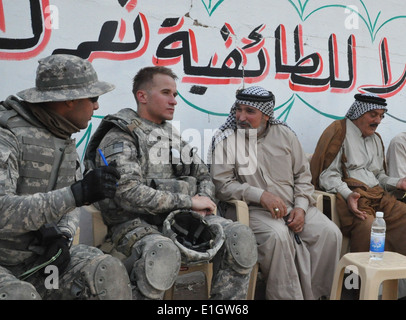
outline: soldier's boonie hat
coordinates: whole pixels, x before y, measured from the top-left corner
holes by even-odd
[[[49,56],[40,60],[36,75],[36,87],[17,92],[17,95],[24,100],[31,103],[35,103],[55,101],[63,101],[93,97],[97,97],[114,89],[114,85],[103,81],[99,81],[96,73],[91,63],[86,60],[76,56],[64,54],[58,54]]]

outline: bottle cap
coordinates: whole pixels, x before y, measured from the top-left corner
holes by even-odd
[[[384,214],[383,212],[377,211],[376,213],[376,217],[379,218],[383,218]]]

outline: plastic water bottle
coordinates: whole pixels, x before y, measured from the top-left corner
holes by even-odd
[[[383,218],[383,212],[376,212],[376,217],[372,225],[371,231],[370,248],[370,259],[375,260],[380,260],[383,258],[385,243],[386,224]]]

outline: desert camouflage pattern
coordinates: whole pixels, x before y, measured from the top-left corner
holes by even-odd
[[[54,101],[63,101],[79,99],[83,98],[96,97],[113,90],[115,86],[109,83],[98,80],[98,76],[90,62],[79,57],[71,55],[61,54],[49,56],[40,60],[37,70],[35,87],[18,92],[17,95],[25,101],[35,103]]]
[[[0,128],[0,265],[7,266],[17,265],[42,253],[44,249],[37,245],[34,231],[38,230],[43,224],[53,222],[57,224],[61,230],[67,232],[73,236],[79,224],[79,209],[76,209],[75,202],[69,186],[81,177],[74,140],[61,141],[52,135],[35,120],[31,118],[21,102],[16,97],[10,97],[0,107],[0,118],[5,119],[6,113],[14,115],[7,120],[6,127]],[[54,168],[59,168],[56,178],[51,177]]]
[[[178,209],[190,209],[192,204],[191,196],[198,194],[214,198],[214,186],[206,166],[196,155],[190,152],[191,148],[181,139],[179,134],[167,121],[160,125],[140,118],[136,112],[130,109],[124,109],[115,115],[128,124],[129,131],[115,126],[101,139],[98,133],[93,134],[101,140],[100,145],[93,140],[89,144],[102,150],[108,163],[114,163],[119,171],[121,176],[113,205],[100,205],[104,220],[108,226],[110,234],[115,234],[124,228],[128,227],[128,222],[137,219],[160,231],[164,220],[169,213]],[[256,261],[256,245],[255,240],[249,244],[251,252],[255,252],[255,256],[251,253],[252,260],[241,273],[236,271],[242,269],[232,267],[232,254],[227,251],[226,246],[222,246],[214,258],[218,263],[219,267],[214,278],[212,295],[213,299],[245,299],[251,270]],[[159,245],[159,238],[155,233],[136,240],[133,244],[131,255],[128,249],[120,251],[127,254],[124,262],[130,275],[138,276],[130,276],[133,286],[133,297],[137,299],[146,298],[161,298],[164,292],[155,287],[146,293],[145,280],[142,284],[139,279],[143,279],[147,277],[144,263],[138,262],[145,248],[142,244],[148,239],[149,246]],[[224,227],[235,223],[218,216],[213,216],[212,223],[218,223]],[[183,158],[185,165],[174,160],[174,154],[187,155]],[[171,266],[177,263],[172,256],[160,261],[160,263],[171,262]],[[103,162],[100,156],[96,155],[96,166],[102,166]],[[127,244],[132,234],[130,230],[127,237],[122,237]],[[122,248],[123,242],[119,241],[114,248]],[[168,276],[166,284],[172,284],[173,278]],[[174,245],[171,250],[175,250],[179,257],[179,249]],[[171,158],[171,149],[177,148],[178,153],[173,153]],[[251,239],[255,239],[252,232],[248,229]]]
[[[38,271],[23,281],[19,280],[19,276],[24,272],[24,267],[20,266],[11,267],[12,272],[0,266],[0,300],[107,300],[115,299],[124,300],[131,300],[132,294],[130,281],[124,266],[120,260],[111,256],[105,254],[99,249],[80,244],[71,248],[71,259],[65,271],[58,277],[58,289],[46,287],[46,277],[52,274],[44,274]]]
[[[32,117],[25,104],[14,97],[10,97],[0,105],[0,299],[131,299],[128,274],[120,261],[104,254],[101,250],[83,245],[74,246],[70,249],[71,259],[67,268],[59,278],[59,290],[46,290],[44,286],[45,277],[38,271],[22,281],[17,278],[37,265],[36,260],[46,249],[39,245],[35,233],[43,224],[54,222],[60,230],[69,234],[73,237],[79,224],[79,209],[75,205],[75,201],[69,185],[82,178],[74,139],[62,140],[54,137],[36,120]]]
[[[126,119],[137,136],[137,141],[134,140],[133,136],[119,128],[115,127],[104,137],[99,146],[109,163],[115,163],[121,175],[115,199],[116,207],[110,211],[102,209],[103,217],[107,225],[112,226],[139,217],[145,219],[154,224],[162,224],[168,213],[178,208],[192,208],[191,195],[198,194],[214,198],[214,186],[207,168],[197,156],[193,157],[195,164],[190,166],[191,158],[185,157],[189,164],[185,164],[183,172],[188,172],[190,175],[175,175],[173,167],[170,162],[170,146],[187,153],[191,150],[184,141],[180,139],[179,133],[168,123],[160,125],[139,118],[135,111],[128,109],[124,109],[119,112],[120,118]],[[99,154],[96,154],[96,166],[104,165]]]

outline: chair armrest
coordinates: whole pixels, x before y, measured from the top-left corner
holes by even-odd
[[[314,199],[315,198],[317,207],[320,211],[324,212],[324,205],[323,201],[324,197],[328,198],[330,202],[330,208],[329,208],[331,215],[331,219],[336,225],[340,226],[340,222],[336,211],[336,194],[323,191],[319,190],[315,190],[313,194]]]
[[[249,211],[248,206],[244,201],[238,200],[230,200],[226,202],[233,205],[234,205],[236,210],[236,217],[237,221],[245,225],[249,226]]]

